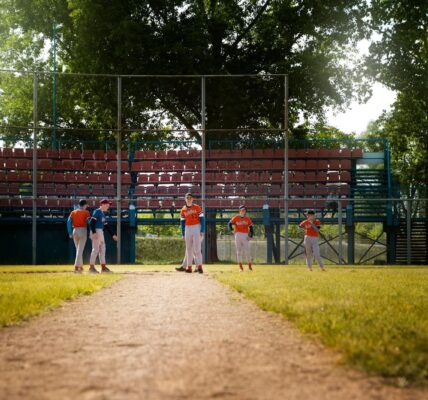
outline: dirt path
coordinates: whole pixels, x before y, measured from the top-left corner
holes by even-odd
[[[279,316],[265,313],[207,276],[192,276],[176,273],[150,273],[131,276],[89,297],[80,298],[21,326],[0,330],[0,399],[207,399],[341,399],[427,399],[427,390],[401,390],[383,385],[376,379],[368,379],[365,375],[337,365],[334,355],[303,337]]]

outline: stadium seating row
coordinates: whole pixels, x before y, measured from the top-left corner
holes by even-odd
[[[87,160],[117,160],[117,152],[114,150],[88,150],[64,149],[57,150],[53,149],[37,149],[37,155],[39,159],[64,159]],[[17,158],[22,158],[31,159],[33,156],[33,148],[0,148],[0,158],[4,159]],[[121,151],[121,160],[128,160],[128,151]]]
[[[39,159],[64,159],[105,161],[116,160],[116,150],[87,150],[65,149],[56,150],[52,149],[37,149],[37,155]],[[206,154],[207,159],[284,159],[284,149],[215,149],[213,150],[208,150]],[[196,149],[190,149],[188,150],[162,150],[158,151],[150,150],[139,150],[130,154],[126,151],[121,151],[121,160],[133,159],[134,161],[149,160],[173,160],[177,159],[190,160],[201,160],[201,151]],[[307,149],[289,149],[289,159],[352,159],[361,158],[363,154],[363,150],[359,148],[351,149],[320,149],[311,148]],[[15,158],[24,158],[31,159],[33,155],[33,149],[29,148],[0,148],[0,158],[6,159]]]
[[[94,171],[98,172],[107,171],[117,171],[117,161],[105,161],[85,160],[87,161],[66,159],[61,160],[49,159],[39,159],[37,162],[37,170],[44,170],[67,171]],[[13,159],[1,160],[0,158],[0,169],[11,170],[32,170],[32,159]],[[129,163],[126,161],[121,161],[121,170],[125,172],[129,171]]]

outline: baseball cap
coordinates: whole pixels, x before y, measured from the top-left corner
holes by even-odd
[[[315,211],[311,209],[309,210],[308,211],[307,209],[306,214],[312,215],[315,215]]]
[[[193,199],[193,197],[192,193],[189,192],[185,194],[185,198],[190,197],[192,197]]]
[[[84,199],[79,200],[79,204],[78,202],[79,206],[80,206],[82,207],[87,204],[87,201]]]
[[[101,205],[102,204],[107,204],[112,205],[112,202],[108,199],[105,198],[101,200],[99,204]]]
[[[244,205],[240,205],[239,208],[239,210],[243,209],[247,210],[246,206]]]

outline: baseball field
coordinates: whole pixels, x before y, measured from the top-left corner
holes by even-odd
[[[70,273],[69,266],[5,266],[0,269],[0,334],[1,373],[0,398],[17,398],[24,394],[48,393],[47,399],[66,394],[87,398],[118,398],[125,393],[129,399],[145,393],[148,398],[190,396],[236,398],[258,398],[267,390],[271,392],[270,398],[280,398],[285,393],[296,395],[304,381],[307,398],[316,398],[321,392],[337,399],[352,391],[354,398],[407,398],[411,399],[426,398],[428,378],[428,304],[426,300],[428,273],[426,268],[393,267],[381,268],[331,267],[325,274],[315,270],[311,273],[303,267],[255,266],[255,272],[238,273],[236,266],[224,265],[207,266],[205,275],[179,273],[164,265],[138,266],[125,265],[114,267],[116,274],[82,275]],[[59,377],[71,365],[75,366],[66,383]],[[93,383],[110,375],[115,376],[102,384]],[[43,369],[29,368],[43,364]],[[128,384],[124,387],[124,375]]]

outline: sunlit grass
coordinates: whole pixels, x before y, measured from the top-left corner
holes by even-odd
[[[242,293],[263,309],[279,313],[293,322],[303,332],[313,334],[320,338],[324,344],[342,353],[345,360],[362,369],[379,374],[385,377],[394,378],[401,384],[408,382],[428,384],[428,268],[366,268],[345,267],[341,268],[331,268],[325,273],[315,270],[311,274],[302,267],[262,267],[251,273],[228,272],[215,274],[217,279]]]

